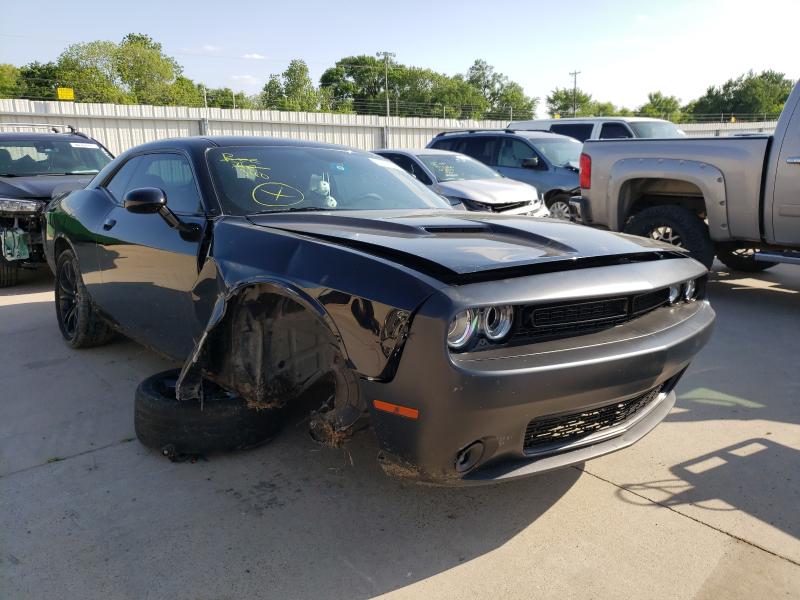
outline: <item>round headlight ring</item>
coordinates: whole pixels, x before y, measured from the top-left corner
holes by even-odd
[[[451,349],[462,349],[472,340],[476,333],[478,328],[478,313],[472,309],[468,309],[457,314],[452,320],[448,329],[447,339],[448,345]]]
[[[688,302],[694,301],[696,299],[697,291],[696,281],[692,279],[687,281],[684,286],[683,290],[683,296],[685,301]]]
[[[678,284],[674,284],[669,286],[668,299],[669,304],[672,305],[676,304],[681,297],[681,290],[682,286]]]
[[[485,336],[488,340],[496,342],[501,340],[509,334],[513,323],[514,313],[513,307],[508,305],[502,306],[495,306],[484,308],[482,315],[482,330]]]

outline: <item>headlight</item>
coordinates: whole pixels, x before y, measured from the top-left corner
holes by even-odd
[[[0,198],[0,211],[9,212],[36,212],[39,206],[39,203],[35,201],[10,199],[6,198]]]
[[[671,306],[677,303],[681,296],[681,284],[674,284],[669,286],[668,301]]]
[[[478,312],[472,309],[468,309],[456,315],[451,322],[448,331],[447,339],[449,347],[453,349],[462,349],[473,339],[478,329]]]
[[[487,339],[494,341],[498,341],[507,336],[511,329],[513,323],[514,311],[513,306],[486,307],[482,313],[482,330]]]
[[[689,302],[696,299],[697,291],[696,280],[690,280],[685,283],[684,288],[683,296],[685,301]]]

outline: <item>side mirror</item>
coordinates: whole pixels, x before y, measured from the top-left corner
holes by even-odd
[[[125,210],[137,214],[154,214],[159,212],[167,206],[167,200],[165,192],[158,188],[139,188],[131,190],[126,194],[123,201]]]
[[[128,211],[135,214],[157,214],[172,228],[180,232],[181,237],[189,241],[194,241],[200,237],[201,229],[196,223],[186,223],[182,221],[168,208],[166,194],[162,189],[149,187],[130,190],[123,199],[124,208]]]
[[[538,169],[540,164],[538,157],[529,157],[531,158],[526,158],[522,160],[522,167],[532,169]]]

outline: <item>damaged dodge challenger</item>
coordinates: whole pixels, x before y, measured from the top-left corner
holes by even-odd
[[[505,480],[577,463],[629,446],[653,429],[674,406],[676,384],[710,336],[716,315],[705,298],[706,269],[678,248],[647,239],[600,231],[566,222],[521,216],[459,211],[388,160],[366,152],[309,141],[237,137],[196,137],[152,142],[127,151],[104,168],[87,187],[52,202],[46,210],[45,252],[55,275],[56,318],[63,337],[74,349],[108,343],[118,332],[177,361],[182,367],[143,380],[136,393],[135,424],[140,441],[169,455],[255,445],[276,435],[285,414],[313,389],[326,389],[305,412],[311,435],[330,446],[343,445],[354,432],[369,423],[379,443],[378,459],[388,474],[439,484],[465,484]]]

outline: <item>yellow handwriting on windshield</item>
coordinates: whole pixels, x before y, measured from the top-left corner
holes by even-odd
[[[275,181],[271,181],[256,185],[252,192],[252,197],[253,201],[260,205],[270,207],[287,207],[299,204],[304,201],[304,194],[299,190],[287,184]]]
[[[238,157],[230,153],[221,153],[221,162],[230,163],[236,171],[238,178],[255,180],[260,179],[269,180],[270,178],[267,172],[272,169],[259,164],[259,159],[255,158]]]

